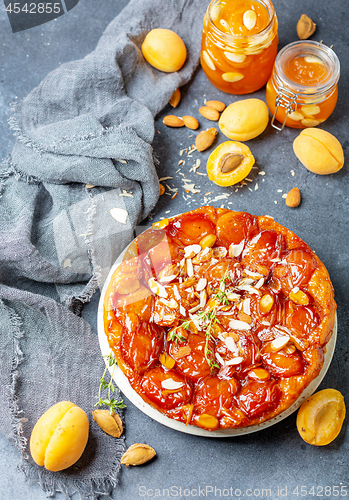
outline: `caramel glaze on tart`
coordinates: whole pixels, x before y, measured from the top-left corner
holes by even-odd
[[[138,236],[127,250],[123,261],[114,272],[107,289],[104,302],[104,317],[105,333],[119,365],[135,391],[149,404],[170,418],[209,430],[246,427],[268,420],[287,409],[300,395],[304,389],[319,373],[323,364],[326,345],[332,335],[336,307],[332,285],[326,268],[305,242],[269,217],[209,207],[202,208],[162,221]]]

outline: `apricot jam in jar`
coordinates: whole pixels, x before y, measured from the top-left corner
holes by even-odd
[[[210,82],[219,89],[230,94],[246,94],[254,92],[265,85],[270,75],[277,52],[278,40],[278,23],[273,4],[270,0],[211,0],[204,18],[201,51],[201,65]]]
[[[325,121],[332,113],[336,105],[338,94],[337,84],[340,73],[340,64],[338,58],[332,49],[317,41],[296,41],[284,47],[277,56],[272,73],[266,87],[266,102],[273,117],[272,126],[278,130],[282,130],[285,125],[294,128],[314,127]],[[276,120],[280,122],[281,126],[276,125]]]

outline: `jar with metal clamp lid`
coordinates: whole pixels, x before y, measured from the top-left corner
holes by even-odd
[[[301,128],[314,127],[325,121],[331,114],[335,108],[338,96],[338,89],[337,85],[340,73],[340,64],[338,58],[332,49],[321,43],[314,41],[298,41],[285,46],[276,57],[272,73],[266,87],[266,100],[270,111],[273,116],[271,125],[278,130],[282,130],[285,125],[294,128]]]
[[[201,48],[201,65],[209,81],[216,87],[225,92],[233,94],[246,94],[256,91],[265,85],[270,75],[277,52],[278,42],[278,21],[271,0],[211,0],[204,18]]]

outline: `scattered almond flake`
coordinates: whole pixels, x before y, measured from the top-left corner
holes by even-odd
[[[200,245],[198,244],[194,244],[184,247],[185,257],[186,258],[191,258],[198,254],[201,250],[202,250]]]
[[[263,276],[259,273],[256,273],[251,271],[247,269],[244,269],[244,272],[248,275],[254,278],[258,279],[262,277]]]
[[[227,294],[227,297],[229,301],[235,301],[240,299],[240,295],[233,292],[231,292]]]
[[[281,262],[281,259],[279,258],[275,258],[270,260],[272,261],[270,262]]]
[[[176,277],[176,275],[171,275],[169,276],[164,276],[159,279],[160,282],[163,283],[169,283],[175,279]]]
[[[258,282],[254,285],[254,288],[258,288],[257,289],[261,288],[261,287],[264,283],[264,278],[260,278]]]
[[[182,268],[185,264],[185,258],[183,257],[180,262],[181,263],[179,263]]]
[[[204,196],[207,196],[212,194],[212,192],[207,192],[207,194],[206,192]]]
[[[239,320],[233,319],[229,321],[229,327],[234,330],[250,330],[251,328],[250,324],[247,323]]]
[[[112,208],[110,211],[111,216],[117,221],[122,224],[126,224],[126,221],[128,216],[128,212],[124,209],[114,207],[116,208]]]
[[[286,199],[287,197],[287,193],[284,193],[282,196],[283,199]]]
[[[123,159],[117,159],[115,160],[121,163],[126,164],[127,164],[127,161]]]
[[[249,182],[253,182],[253,180],[249,178],[245,177],[245,180]]]
[[[163,380],[161,383],[162,388],[168,390],[175,390],[179,389],[184,386],[184,382],[180,382],[176,381],[171,378],[170,378]]]
[[[183,281],[183,279],[181,276],[179,279],[179,280],[180,285]],[[184,260],[184,259],[183,258],[183,260]]]
[[[268,322],[264,320],[259,322],[261,323],[260,324],[267,326],[271,326],[270,322]]]
[[[179,293],[177,285],[174,285],[173,288],[174,295],[177,300],[180,300],[181,298],[180,294]]]
[[[185,308],[181,305],[180,305],[179,309],[182,316],[186,317],[186,312]]]
[[[182,149],[182,151],[181,149],[179,153],[181,157],[183,154],[186,150],[187,149]]]
[[[155,294],[163,298],[167,298],[168,295],[166,290],[164,286],[163,286],[154,279],[156,278],[150,278],[148,281],[148,285],[151,291]]]
[[[256,183],[255,186],[254,190],[255,188],[255,191],[258,190],[258,183]]]
[[[224,339],[224,343],[225,342],[227,348],[234,354],[236,355],[239,354],[238,348],[233,338],[229,336]]]
[[[258,171],[258,175],[264,176],[265,174],[265,172],[264,171],[260,171],[259,173]]]
[[[122,192],[123,193],[119,193],[119,196],[130,197],[134,198],[133,194],[131,193],[133,192],[127,192],[124,188]]]
[[[256,289],[249,285],[241,285],[237,286],[237,290],[238,289],[242,291],[245,291],[251,294],[255,294],[259,295],[259,293]]]
[[[224,199],[227,199],[230,195],[230,193],[226,193],[216,196],[213,200],[212,198],[212,202],[217,201]]]
[[[284,191],[282,189],[278,189],[277,191],[278,193],[282,193]]]
[[[169,195],[167,196],[171,196],[171,194],[166,192],[163,194]]]
[[[204,308],[206,304],[207,299],[207,295],[206,290],[202,290],[200,293],[200,308]]]
[[[202,329],[199,321],[198,318],[190,313],[189,312],[189,316],[193,322],[198,331],[202,331]]]
[[[201,256],[202,255],[203,256],[210,252],[210,247],[206,247],[202,252]]]
[[[187,273],[189,277],[195,276],[194,275],[194,273],[193,266],[191,258],[189,258],[186,260],[187,266]]]
[[[170,187],[167,183],[166,185],[167,189],[172,192],[177,192],[178,190],[178,188],[176,188]]]
[[[183,187],[187,193],[197,194],[198,193],[202,191],[198,189],[195,189],[195,184],[193,183],[185,183]],[[185,182],[187,182],[186,180]]]
[[[250,284],[254,283],[255,279],[249,278],[244,278],[239,282],[239,286],[242,285],[252,285]]]
[[[226,364],[227,366],[231,366],[241,364],[244,360],[244,358],[242,357],[237,357],[233,359],[227,361]]]
[[[178,166],[186,164],[185,163],[185,161],[184,160],[180,160],[178,163]]]
[[[172,210],[168,210],[164,212],[167,214],[171,212],[171,211]]]
[[[159,179],[159,183],[160,182],[167,180],[172,179],[174,178],[169,176],[167,177],[163,177]]]
[[[196,312],[201,308],[200,304],[199,304],[195,306],[190,309],[189,308],[189,313],[191,313],[191,314]]]
[[[85,188],[90,189],[91,189],[95,187],[95,185],[89,184],[85,184]]]
[[[207,174],[206,173],[196,172],[197,175],[203,176],[207,176]]]
[[[245,314],[249,315],[251,314],[250,303],[251,298],[247,298],[243,300],[243,305],[242,309]]]
[[[173,299],[170,300],[170,301],[164,298],[161,298],[158,300],[166,306],[172,309],[176,309],[178,306],[177,302]]]
[[[172,199],[174,199],[178,194],[178,192],[177,192],[173,194],[171,198]]]
[[[293,177],[295,176],[295,172],[296,171],[292,170],[290,172]]]
[[[64,268],[71,267],[72,265],[71,259],[66,259],[63,263],[62,267]]]
[[[252,188],[248,187],[248,191],[249,189],[252,193],[253,192]]]
[[[226,338],[223,333],[219,332],[218,331],[218,336],[219,340],[222,340],[220,341],[225,342],[225,338]]]
[[[291,338],[287,335],[283,335],[285,336],[278,337],[272,341],[270,346],[273,351],[277,351],[282,349],[288,342],[290,339]]]
[[[274,200],[274,203],[277,204],[278,204],[277,200]]]
[[[215,353],[215,356],[217,360],[220,364],[220,365],[224,366],[225,363],[223,359],[219,354],[220,353]]]
[[[205,278],[200,278],[196,286],[196,291],[200,292],[201,291],[205,289],[207,284],[207,279]]]
[[[229,247],[229,256],[238,257],[242,252],[245,244],[245,240],[243,240],[238,244],[231,244]]]
[[[291,292],[296,293],[299,291],[299,287],[298,286],[294,287],[291,291]]]

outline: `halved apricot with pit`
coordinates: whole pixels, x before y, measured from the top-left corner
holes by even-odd
[[[303,440],[310,444],[318,446],[326,445],[333,441],[338,435],[342,427],[346,412],[344,399],[341,393],[334,389],[325,389],[314,394],[303,403],[298,412],[297,419],[297,428]]]
[[[218,146],[210,155],[207,162],[207,171],[209,179],[218,185],[224,187],[233,185],[243,180],[250,172],[255,162],[255,160],[250,150],[246,145],[236,141],[226,141]]]

